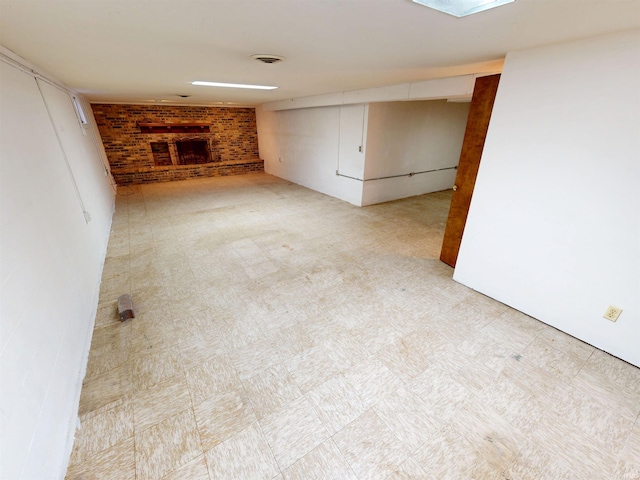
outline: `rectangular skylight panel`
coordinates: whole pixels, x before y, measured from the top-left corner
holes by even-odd
[[[458,17],[462,17],[514,2],[516,0],[411,0],[415,3],[432,8],[445,13]]]

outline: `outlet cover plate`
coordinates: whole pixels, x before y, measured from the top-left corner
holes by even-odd
[[[623,310],[615,306],[609,306],[603,316],[604,318],[613,322],[617,320],[620,315],[622,311]]]

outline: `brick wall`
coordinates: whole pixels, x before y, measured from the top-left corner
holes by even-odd
[[[263,170],[263,163],[258,157],[257,127],[254,108],[228,108],[193,106],[93,104],[92,108],[110,165],[113,176],[118,185],[149,183],[180,180],[196,177],[211,176],[234,175]],[[211,146],[211,155],[214,162],[200,165],[173,165],[159,166],[155,164],[150,142],[172,142],[189,137],[206,138]],[[142,133],[138,123],[205,123],[210,125],[210,132],[193,134],[177,133]]]

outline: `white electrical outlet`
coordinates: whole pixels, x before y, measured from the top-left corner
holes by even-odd
[[[609,306],[603,316],[604,318],[614,322],[617,320],[620,315],[622,311],[623,310],[615,306]]]

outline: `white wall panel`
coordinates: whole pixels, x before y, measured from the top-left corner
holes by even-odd
[[[454,182],[456,171],[454,167],[458,165],[469,109],[469,103],[449,103],[444,100],[420,101],[377,103],[369,105],[369,115],[366,149],[365,180],[362,205],[377,203],[451,188]],[[418,173],[409,177],[410,173]]]
[[[640,367],[640,181],[640,30],[507,54],[454,277],[464,284]],[[602,315],[610,303],[624,310],[616,324],[604,319]]]
[[[1,417],[0,454],[2,458],[0,478],[62,478],[65,472],[76,423],[77,408],[95,314],[102,266],[107,244],[114,197],[90,131],[85,137],[77,120],[69,94],[41,81],[42,94],[34,76],[4,62],[0,62],[1,87],[0,92],[0,227],[0,347]],[[73,181],[74,177],[91,222],[87,223]]]
[[[340,129],[340,107],[336,106],[280,111],[275,113],[258,108],[256,112],[259,138],[266,134],[268,139],[259,144],[261,157],[265,160],[265,170],[269,173],[298,184],[357,205],[361,205],[362,193],[362,182],[341,176],[335,174],[339,164]],[[363,124],[359,123],[357,128],[361,129]],[[349,128],[343,123],[342,128]]]

